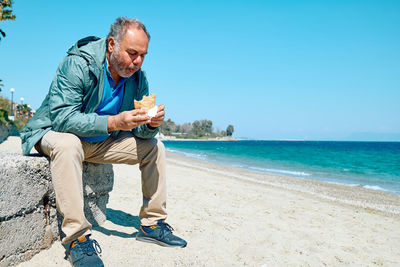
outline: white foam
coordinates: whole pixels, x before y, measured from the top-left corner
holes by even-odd
[[[206,161],[207,157],[203,154],[194,153],[181,151],[177,150],[169,149],[171,148],[166,148],[167,151],[170,152],[174,153],[191,158],[198,159],[205,161]]]
[[[381,191],[389,191],[379,186],[365,185],[362,187],[369,189]]]
[[[331,184],[342,185],[353,187],[363,186],[360,184],[356,184],[348,183],[340,182],[328,181],[322,180],[320,181],[326,182]]]
[[[311,176],[313,175],[305,172],[294,171],[275,169],[268,168],[254,167],[248,167],[248,166],[237,163],[231,163],[225,162],[226,165],[230,165],[236,167],[242,168],[246,168],[250,170],[262,172],[266,173],[281,174],[295,176],[301,176],[305,177],[307,176]],[[175,153],[192,158],[194,158],[213,162],[213,160],[209,160],[206,155],[202,154],[198,154],[189,152],[185,152],[167,148],[167,151]]]
[[[250,167],[249,169],[263,172],[279,174],[284,174],[298,176],[311,176],[311,174],[305,172],[293,171],[286,170],[274,169],[266,168],[254,167]]]

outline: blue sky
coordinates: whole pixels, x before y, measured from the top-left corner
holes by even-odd
[[[355,139],[400,140],[400,1],[369,0],[323,1],[289,1],[285,0],[263,1],[81,1],[14,1],[15,21],[0,22],[0,26],[8,35],[0,42],[0,78],[5,86],[1,95],[10,98],[10,87],[15,88],[14,100],[22,98],[36,110],[44,98],[56,69],[67,48],[81,38],[89,35],[106,36],[110,25],[118,16],[136,17],[144,22],[152,35],[148,55],[142,67],[146,71],[152,92],[157,94],[157,103],[166,105],[167,117],[178,123],[190,122],[201,119],[211,119],[216,127],[224,130],[229,123],[235,126],[235,137],[266,139],[347,140]]]

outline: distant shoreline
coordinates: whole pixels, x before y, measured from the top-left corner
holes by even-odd
[[[312,140],[292,139],[258,139],[234,138],[236,137],[229,138],[225,137],[207,138],[205,139],[201,138],[195,139],[191,138],[184,139],[186,138],[172,138],[169,136],[163,138],[159,137],[158,138],[162,141],[260,141],[281,142],[344,142],[355,143],[359,142],[360,143],[400,143],[400,141],[392,141],[370,140],[318,140]]]
[[[163,141],[240,141],[244,139],[239,139],[232,137],[223,137],[205,138],[200,138],[196,139],[190,138],[184,139],[186,138],[178,138],[171,136],[164,136],[163,138],[159,137],[160,140]]]

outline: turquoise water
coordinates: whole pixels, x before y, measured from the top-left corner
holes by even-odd
[[[307,179],[312,179],[354,186],[362,186],[400,195],[400,142],[339,142],[317,141],[249,141],[163,141],[168,151],[173,152],[190,157],[212,162],[239,167],[253,171],[287,175]]]

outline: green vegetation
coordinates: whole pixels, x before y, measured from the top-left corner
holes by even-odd
[[[3,109],[0,109],[0,124],[6,125],[7,126],[11,124],[11,122],[8,117],[8,111]]]
[[[232,136],[232,135],[234,131],[234,126],[232,125],[228,125],[226,132],[227,136]]]
[[[12,7],[13,1],[9,0],[0,0],[0,21],[11,20],[15,20],[16,16],[12,13]],[[0,40],[6,36],[6,33],[2,30],[0,28]]]
[[[192,123],[185,123],[181,125],[177,124],[170,119],[164,121],[160,128],[161,134],[168,136],[174,136],[178,138],[191,139],[201,139],[214,138],[219,137],[232,136],[233,130],[234,129],[232,125],[228,126],[226,131],[222,131],[218,129],[214,132],[213,123],[211,120],[202,119],[204,120],[197,120]]]
[[[10,126],[15,125],[19,131],[21,130],[33,115],[31,108],[26,104],[22,104],[24,105],[14,103],[15,116],[15,120],[13,121],[9,119],[9,112],[11,109],[11,104],[10,100],[2,97],[0,97],[0,123],[5,124],[3,125]]]
[[[11,101],[9,99],[5,98],[4,98],[0,96],[0,109],[3,109],[9,112],[11,108]]]

